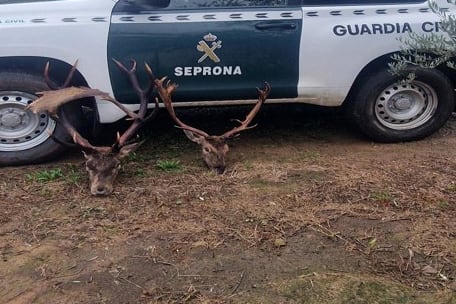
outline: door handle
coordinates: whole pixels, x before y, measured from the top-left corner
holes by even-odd
[[[255,29],[256,28],[259,30],[293,30],[297,28],[297,27],[296,23],[292,22],[260,22],[255,25]]]

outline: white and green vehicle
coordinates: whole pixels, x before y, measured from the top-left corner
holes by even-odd
[[[138,101],[128,82],[111,60],[147,62],[157,76],[167,76],[180,86],[174,97],[175,106],[205,106],[253,104],[258,96],[255,89],[266,81],[273,87],[268,103],[305,103],[332,107],[346,105],[353,121],[374,141],[393,142],[420,139],[436,131],[446,122],[454,108],[454,71],[445,68],[417,71],[415,80],[410,83],[398,82],[399,78],[388,72],[391,55],[400,50],[399,37],[406,37],[410,32],[435,33],[440,31],[438,18],[422,0],[153,0],[0,0],[0,166],[41,162],[54,157],[64,149],[50,136],[64,137],[66,132],[45,113],[35,114],[24,110],[25,106],[36,98],[36,92],[48,89],[43,79],[43,68],[48,60],[51,65],[51,78],[57,83],[63,79],[73,63],[79,60],[73,85],[93,87],[109,93],[132,109],[137,109]],[[99,100],[87,100],[66,110],[71,120],[82,126],[110,123],[123,118],[124,113],[110,103]],[[440,0],[441,7],[451,9],[446,0]],[[87,115],[86,108],[91,108],[96,115]],[[140,80],[146,82],[145,73],[141,70]]]

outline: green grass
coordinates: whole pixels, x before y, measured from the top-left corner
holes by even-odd
[[[80,181],[82,177],[82,174],[80,170],[75,166],[76,165],[70,164],[68,166],[67,172],[65,175],[65,179],[71,184],[78,184]]]
[[[183,168],[179,160],[158,160],[156,163],[156,168],[162,171],[168,172],[175,171],[181,171]]]
[[[295,279],[272,283],[268,287],[264,286],[259,286],[260,288],[265,287],[265,293],[262,297],[254,296],[248,299],[244,299],[238,303],[260,303],[264,304],[279,303],[320,304],[434,304],[452,304],[456,303],[456,298],[454,294],[450,292],[434,292],[422,293],[403,285],[384,279],[360,275],[342,274],[336,273],[332,274],[310,273],[310,274],[297,277]]]
[[[451,192],[456,192],[456,184],[455,182],[451,182],[447,187],[447,190]]]
[[[307,150],[303,151],[300,151],[298,154],[299,158],[303,160],[316,161],[322,158],[321,154],[318,152],[316,151]]]
[[[31,174],[25,174],[26,179],[29,181],[41,182],[42,183],[56,180],[62,177],[63,177],[63,173],[61,169],[62,168],[56,168],[52,169],[39,171]]]
[[[392,194],[389,191],[385,190],[377,190],[379,191],[374,191],[370,196],[372,200],[382,202],[391,202],[394,198]]]
[[[134,171],[134,175],[137,177],[144,178],[149,176],[150,175],[149,172],[142,168],[138,168]]]
[[[85,219],[96,218],[103,218],[105,213],[106,213],[104,208],[99,206],[90,207],[88,206],[82,209],[80,216]]]

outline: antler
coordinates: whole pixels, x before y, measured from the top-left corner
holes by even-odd
[[[113,60],[118,67],[127,74],[131,84],[136,93],[140,101],[140,107],[138,113],[134,119],[131,125],[121,136],[118,134],[117,142],[116,147],[121,147],[127,143],[131,137],[135,135],[137,131],[142,125],[156,116],[158,112],[159,106],[157,98],[154,100],[155,104],[154,110],[150,114],[146,116],[148,106],[149,96],[155,86],[153,73],[149,65],[145,62],[145,67],[149,80],[148,86],[145,90],[140,87],[139,82],[136,75],[136,67],[137,65],[135,60],[131,60],[132,65],[130,69],[128,69],[120,62],[114,59]]]
[[[53,83],[49,76],[49,63],[46,64],[44,75],[45,80],[49,87],[52,91],[48,91],[37,93],[42,96],[27,107],[35,113],[46,111],[55,119],[59,121],[60,125],[70,134],[75,144],[82,148],[86,161],[86,169],[89,174],[90,186],[90,190],[93,195],[109,195],[113,190],[113,183],[120,169],[121,159],[138,148],[139,142],[128,142],[137,132],[140,127],[147,121],[156,115],[158,111],[158,100],[155,100],[155,109],[148,116],[147,111],[149,98],[155,85],[154,79],[150,68],[146,63],[146,69],[149,80],[149,84],[147,88],[143,90],[140,86],[136,74],[136,62],[132,59],[132,64],[130,68],[126,68],[121,62],[114,60],[119,69],[127,74],[128,78],[139,98],[140,106],[137,114],[127,109],[121,104],[107,93],[94,89],[79,87],[68,87],[76,70],[77,61],[71,69],[63,84],[59,86]],[[132,122],[130,126],[122,135],[118,134],[115,143],[111,146],[94,146],[77,131],[65,114],[62,106],[71,101],[80,99],[86,97],[96,97],[105,100],[114,104],[127,114],[131,118]],[[69,143],[64,143],[51,134],[51,135],[56,142],[67,145]]]
[[[144,123],[154,117],[158,110],[158,102],[155,100],[155,108],[153,112],[146,116],[148,102],[148,98],[154,86],[153,77],[148,73],[150,80],[149,87],[145,90],[141,89],[135,73],[136,71],[136,62],[132,60],[132,68],[128,69],[118,61],[114,60],[117,66],[128,75],[130,81],[140,100],[140,108],[138,114],[129,110],[114,98],[107,93],[98,90],[85,87],[67,87],[70,83],[75,72],[78,60],[75,62],[64,82],[61,86],[54,85],[49,76],[49,62],[45,65],[44,77],[47,84],[53,90],[49,91],[38,92],[37,94],[41,96],[25,108],[35,113],[46,111],[55,119],[61,123],[71,136],[74,142],[80,146],[85,150],[93,151],[97,151],[101,153],[107,153],[116,150],[125,145],[128,141]],[[111,147],[99,147],[91,145],[70,123],[61,107],[68,102],[87,97],[96,97],[114,104],[129,116],[133,121],[132,125],[124,132],[122,136],[118,135],[116,143]],[[146,70],[149,71],[150,67],[146,64]]]
[[[99,90],[82,87],[67,87],[71,81],[77,66],[78,61],[76,61],[72,67],[65,80],[61,86],[58,86],[51,81],[49,75],[49,62],[46,63],[44,74],[45,81],[46,83],[52,91],[37,92],[37,95],[41,95],[39,98],[25,108],[25,110],[30,110],[34,113],[38,113],[46,111],[56,120],[58,120],[71,136],[74,142],[85,150],[93,151],[97,151],[101,153],[106,153],[111,149],[108,147],[97,147],[90,144],[71,124],[67,118],[61,106],[71,101],[78,99],[89,97],[99,97],[102,99],[110,99],[108,94]],[[51,135],[53,139],[60,143],[65,144],[57,138]]]
[[[190,126],[182,122],[176,115],[174,109],[172,105],[172,100],[171,96],[174,91],[177,87],[177,85],[168,80],[167,82],[165,77],[159,80],[155,80],[155,82],[159,95],[163,102],[170,115],[180,128],[190,131],[206,138],[210,136],[210,135],[203,131],[199,129]],[[249,126],[249,125],[253,119],[257,114],[270,93],[271,87],[266,81],[264,90],[257,88],[259,95],[258,101],[246,117],[244,121],[237,120],[240,124],[240,126],[236,127],[220,136],[222,138],[227,139],[242,131],[253,128],[257,125]]]
[[[209,134],[199,129],[190,126],[182,122],[176,115],[172,104],[172,100],[171,96],[174,91],[178,86],[177,84],[173,83],[168,80],[167,82],[167,77],[163,77],[163,78],[155,80],[155,84],[157,88],[160,97],[170,115],[180,128],[190,131],[204,137],[209,137]]]
[[[155,81],[158,93],[166,108],[172,118],[180,128],[182,128],[187,138],[201,146],[201,150],[204,161],[208,167],[215,170],[219,173],[224,173],[226,166],[226,155],[229,150],[227,139],[242,131],[255,127],[249,125],[257,114],[270,93],[271,89],[269,84],[265,82],[265,88],[262,90],[258,89],[259,97],[255,105],[243,121],[235,120],[240,123],[240,125],[221,135],[211,135],[199,129],[190,126],[184,123],[177,117],[173,107],[171,95],[177,87],[177,85],[169,81],[168,82],[165,77]]]
[[[256,116],[265,100],[266,100],[269,94],[271,89],[270,85],[266,82],[265,83],[265,88],[262,90],[258,88],[257,88],[259,95],[258,101],[246,117],[244,121],[236,120],[235,121],[239,122],[240,126],[236,127],[231,130],[224,133],[224,134],[220,136],[226,139],[227,139],[234,136],[235,135],[240,132],[246,130],[256,127],[256,124],[252,126],[249,126],[249,125],[255,116]]]

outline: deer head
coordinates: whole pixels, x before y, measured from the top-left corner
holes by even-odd
[[[107,93],[94,89],[83,87],[68,87],[75,71],[77,62],[73,65],[63,85],[57,86],[50,80],[49,73],[49,63],[46,64],[44,75],[47,84],[52,90],[36,93],[41,96],[27,107],[35,113],[46,111],[65,128],[72,138],[75,146],[82,150],[86,161],[86,170],[88,171],[90,183],[90,190],[93,195],[108,195],[112,193],[114,181],[118,174],[121,166],[121,159],[128,155],[138,147],[139,143],[132,140],[141,126],[155,116],[158,110],[158,101],[155,101],[155,109],[149,114],[147,114],[147,108],[149,99],[155,84],[153,78],[150,78],[149,85],[146,89],[142,89],[139,84],[136,74],[136,62],[132,60],[132,67],[128,69],[118,61],[114,60],[119,69],[127,75],[131,84],[138,96],[140,103],[139,111],[136,113],[130,111]],[[94,146],[77,131],[70,123],[62,106],[69,102],[81,99],[87,97],[96,97],[114,104],[127,114],[132,121],[128,129],[121,135],[118,132],[116,141],[110,146]],[[150,68],[147,64],[145,65],[148,75],[152,76]],[[58,138],[53,137],[54,140],[62,144],[69,145],[69,143],[61,142]]]
[[[237,135],[242,131],[255,127],[257,125],[249,126],[249,125],[260,109],[260,108],[265,101],[271,89],[268,83],[265,83],[265,87],[263,90],[257,89],[259,93],[259,98],[255,105],[243,121],[236,120],[240,125],[221,135],[211,135],[199,129],[190,126],[182,122],[176,115],[172,103],[172,94],[177,87],[177,85],[166,80],[166,77],[155,81],[158,93],[167,110],[172,118],[190,140],[200,145],[204,162],[211,169],[213,169],[219,173],[223,173],[226,168],[226,156],[229,150],[227,140]]]

